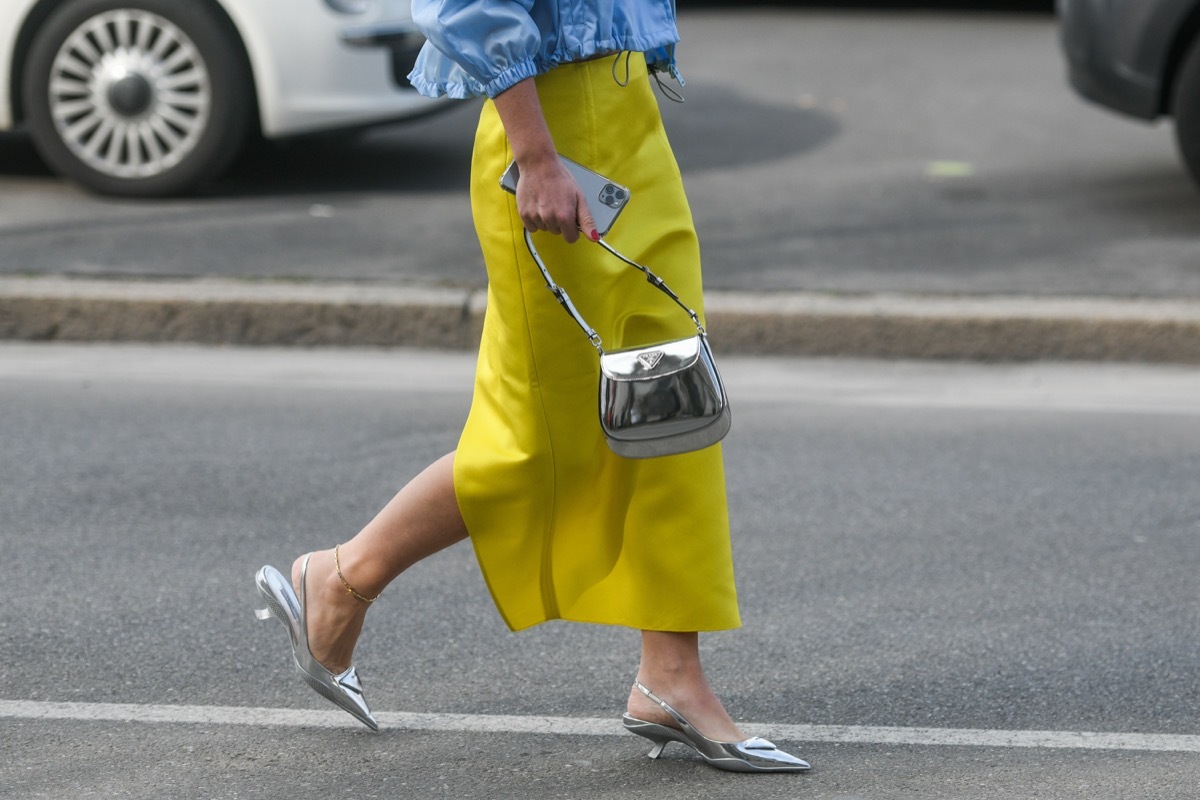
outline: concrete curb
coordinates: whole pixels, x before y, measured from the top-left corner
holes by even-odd
[[[708,291],[708,326],[719,353],[1006,361],[1051,360],[1097,360],[1200,364],[1200,301],[1098,298],[850,296],[804,293],[757,294]],[[208,279],[159,281],[46,278],[0,278],[0,339],[27,341],[120,341],[255,345],[413,347],[472,349],[477,345],[486,300],[483,291],[394,285],[261,282]]]

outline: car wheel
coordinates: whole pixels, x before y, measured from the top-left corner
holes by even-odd
[[[106,194],[152,197],[183,193],[225,170],[246,139],[254,106],[249,73],[233,32],[208,4],[199,0],[66,0],[44,24],[31,45],[22,86],[29,128],[36,147],[52,169],[95,191]]]
[[[1177,143],[1184,162],[1196,182],[1200,185],[1200,38],[1192,43],[1188,52],[1182,62],[1176,78],[1172,105]]]

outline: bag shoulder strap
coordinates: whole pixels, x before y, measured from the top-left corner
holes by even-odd
[[[533,243],[531,232],[524,230],[524,237],[526,245],[545,281],[547,287],[566,311],[585,333],[593,347],[603,355],[602,340],[595,330],[589,325],[572,302],[567,292],[560,286],[556,284]],[[663,279],[644,266],[626,257],[601,238],[595,242],[618,259],[644,273],[649,283],[672,299],[691,319],[700,335],[706,337],[706,331],[696,312],[685,304],[670,288]]]

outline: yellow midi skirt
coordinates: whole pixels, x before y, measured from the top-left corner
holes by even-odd
[[[471,408],[454,461],[456,496],[487,585],[507,626],[517,631],[554,618],[664,631],[702,631],[734,628],[740,624],[732,564],[722,455],[719,444],[698,452],[647,460],[627,460],[607,448],[598,420],[598,354],[548,290],[525,245],[514,198],[498,184],[513,155],[493,103],[487,101],[481,113],[472,162],[471,204],[488,276],[488,299]],[[680,174],[662,126],[656,101],[640,55],[630,59],[631,82],[623,86],[614,79],[612,58],[559,66],[536,80],[539,96],[557,147],[562,154],[629,187],[632,199],[606,238],[616,249],[656,270],[689,305],[702,310],[699,249]],[[543,232],[534,237],[545,263],[610,350],[690,335],[696,330],[686,315],[637,272],[585,239],[572,245]]]

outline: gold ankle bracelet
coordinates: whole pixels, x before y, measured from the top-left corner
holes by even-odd
[[[348,593],[359,600],[368,604],[372,603],[379,598],[380,594],[375,597],[371,598],[367,597],[355,590],[348,582],[343,575],[340,567],[339,550],[340,545],[335,545],[334,552],[336,573]]]

